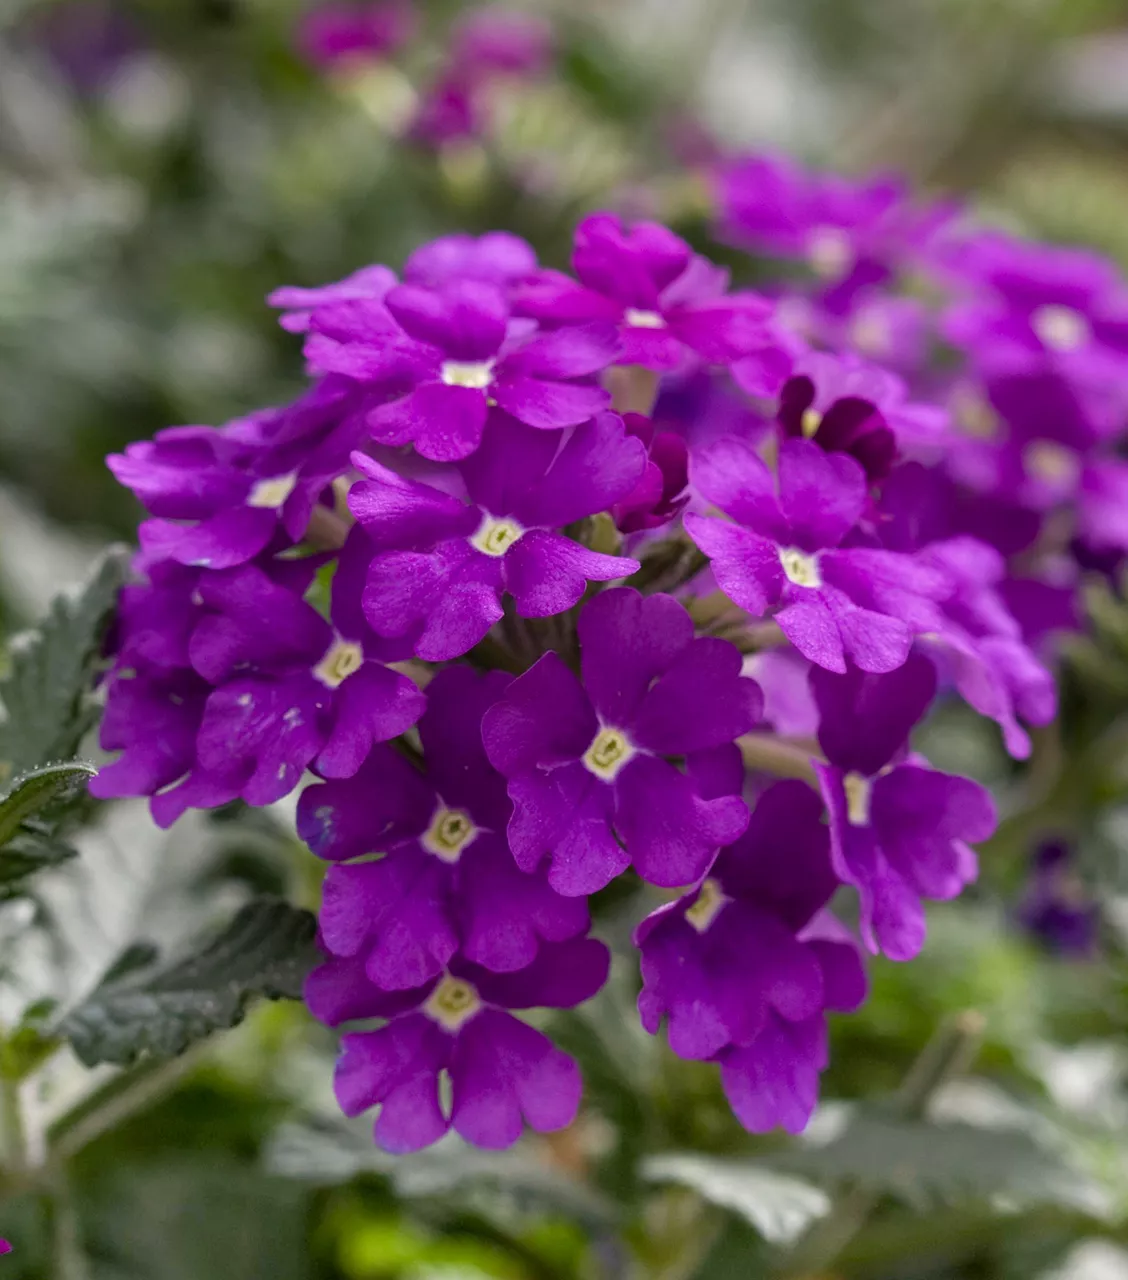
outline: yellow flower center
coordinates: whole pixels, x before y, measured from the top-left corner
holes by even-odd
[[[597,776],[606,781],[611,781],[635,753],[635,749],[625,734],[619,729],[603,727],[596,735],[582,759],[584,765]]]
[[[447,974],[441,980],[423,1006],[423,1012],[449,1032],[455,1032],[479,1012],[482,1003],[474,986],[466,981]]]
[[[436,811],[430,825],[421,838],[422,845],[429,852],[449,863],[457,862],[462,851],[477,836],[477,828],[468,814],[462,810],[439,807]]]
[[[257,482],[253,487],[246,501],[248,505],[254,507],[278,509],[284,504],[294,489],[297,479],[297,473],[291,473],[286,475],[269,478]]]
[[[441,379],[446,385],[477,389],[485,389],[491,384],[493,372],[493,361],[473,362],[447,361],[442,364],[440,373]]]
[[[685,912],[685,918],[698,933],[705,933],[730,899],[725,895],[718,881],[708,877],[702,884],[695,901]]]
[[[800,424],[803,437],[809,439],[816,434],[823,420],[823,415],[813,408],[809,408],[803,412]]]
[[[1002,425],[991,405],[971,388],[965,386],[958,388],[952,402],[952,408],[956,423],[965,434],[975,439],[989,441],[997,439],[1002,434]]]
[[[631,308],[625,308],[624,319],[629,326],[641,328],[656,329],[666,328],[666,322],[662,316],[656,312]]]
[[[503,556],[507,551],[524,533],[523,527],[514,520],[507,518],[495,518],[487,515],[470,540],[471,544],[482,553],[495,557]]]
[[[816,274],[825,279],[838,279],[847,274],[854,262],[854,255],[849,236],[840,228],[825,226],[813,230],[807,241],[807,260]]]
[[[822,584],[817,555],[810,555],[794,548],[780,548],[779,553],[780,562],[787,579],[796,585],[808,588],[819,588]]]
[[[1091,328],[1085,316],[1069,307],[1053,304],[1038,307],[1031,315],[1031,324],[1037,336],[1044,345],[1058,352],[1074,351],[1087,344],[1092,337]]]
[[[863,775],[855,772],[848,772],[843,779],[843,786],[847,802],[847,814],[849,823],[854,826],[865,826],[869,824],[872,781]]]
[[[350,676],[360,668],[364,661],[363,649],[359,644],[343,640],[337,640],[332,644],[318,664],[313,669],[314,676],[330,688],[337,688]]]
[[[1044,440],[1037,440],[1030,443],[1023,452],[1023,462],[1027,473],[1039,479],[1049,482],[1061,482],[1072,481],[1077,475],[1080,465],[1076,454],[1056,442]]]
[[[891,344],[891,335],[889,325],[885,318],[876,314],[860,314],[850,325],[850,339],[854,347],[864,353],[876,357],[887,353]]]

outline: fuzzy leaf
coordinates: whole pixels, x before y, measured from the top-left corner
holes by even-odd
[[[1100,1217],[1107,1200],[1104,1189],[1069,1157],[1018,1128],[982,1127],[962,1122],[946,1123],[899,1118],[875,1109],[855,1109],[841,1132],[822,1145],[800,1145],[764,1161],[773,1168],[830,1183],[845,1183],[894,1195],[919,1208],[941,1202],[1004,1201],[1017,1206],[1046,1205],[1074,1208]]]
[[[81,793],[87,782],[97,771],[93,766],[80,761],[45,766],[22,774],[13,781],[0,800],[0,850],[15,837],[29,820],[34,819],[48,810],[54,812]],[[4,879],[3,860],[0,856],[0,879]]]
[[[184,1052],[192,1043],[214,1032],[239,1024],[252,997],[300,999],[303,979],[318,958],[313,943],[316,925],[312,914],[275,899],[260,899],[244,906],[220,935],[196,952],[162,969],[147,962],[156,955],[137,946],[125,957],[119,957],[97,988],[62,1019],[56,1031],[70,1041],[78,1057],[88,1066],[108,1062],[125,1065],[143,1056],[170,1057]]]
[[[57,596],[41,625],[14,640],[10,648],[8,669],[0,685],[0,782],[53,761],[72,758],[95,713],[89,698],[89,687],[108,622],[128,567],[128,548],[114,546],[105,553],[80,594]]]
[[[794,1177],[775,1172],[749,1160],[729,1159],[691,1154],[674,1153],[650,1158],[642,1164],[643,1177],[652,1182],[672,1182],[692,1189],[708,1202],[732,1211],[748,1222],[770,1244],[785,1244],[792,1242],[816,1219],[825,1215],[830,1210],[830,1200],[826,1192]]]

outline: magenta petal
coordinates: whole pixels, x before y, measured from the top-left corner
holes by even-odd
[[[236,506],[194,526],[158,519],[145,520],[139,527],[139,537],[143,550],[154,559],[168,558],[182,564],[219,570],[242,564],[253,558],[266,546],[277,527],[278,517],[274,510],[260,507]]]
[[[567,897],[581,897],[602,889],[627,868],[631,858],[614,837],[611,828],[611,789],[578,764],[554,770],[546,776],[531,773],[511,780],[508,791],[515,807],[508,829],[509,844],[518,865],[525,871],[534,871],[546,855],[552,859],[547,878],[554,891]]]
[[[685,886],[701,878],[720,847],[735,840],[748,824],[748,810],[742,799],[734,796],[705,801],[698,795],[691,781],[666,761],[639,754],[624,767],[615,782],[615,826],[638,873],[648,882],[665,887]]]
[[[912,644],[912,634],[908,626],[902,621],[871,610],[857,607],[843,594],[830,587],[824,587],[821,595],[835,621],[844,651],[859,668],[868,672],[883,673],[897,669],[907,660]]]
[[[337,1026],[344,1022],[373,1018],[393,1018],[417,1008],[429,996],[433,983],[419,989],[386,993],[374,986],[365,973],[363,960],[358,957],[334,957],[313,969],[304,982],[304,999],[314,1017],[328,1026]]]
[[[425,707],[425,696],[409,678],[378,663],[366,661],[360,669],[342,683],[336,694],[333,720],[328,739],[317,758],[317,770],[326,778],[350,777],[357,772],[375,743],[387,741],[399,735],[415,724]]]
[[[442,540],[473,534],[480,515],[458,499],[431,486],[405,478],[360,453],[351,456],[354,464],[368,479],[355,483],[348,493],[348,505],[375,548],[405,548],[423,550]]]
[[[826,1059],[825,1024],[820,1016],[801,1023],[789,1023],[777,1018],[771,1019],[751,1046],[728,1050],[721,1059],[722,1086],[736,1117],[752,1133],[766,1133],[779,1126],[793,1134],[803,1132],[817,1103],[819,1073]]]
[[[518,972],[492,973],[473,966],[461,965],[457,971],[471,979],[486,1002],[508,1009],[548,1008],[572,1008],[592,997],[603,987],[609,973],[610,951],[601,941],[588,937],[543,944],[534,962]]]
[[[490,392],[498,406],[522,422],[539,429],[553,429],[576,425],[587,421],[609,405],[611,396],[600,387],[541,380],[502,370]]]
[[[524,617],[546,617],[565,612],[581,599],[589,581],[606,581],[628,577],[639,568],[638,560],[594,552],[560,533],[535,528],[524,535],[510,548],[504,559],[506,586],[514,598],[518,614]]]
[[[405,839],[415,838],[425,830],[435,806],[434,791],[420,773],[403,756],[389,747],[377,746],[354,778],[307,786],[298,800],[297,833],[316,856],[331,861],[341,861],[381,851]]]
[[[750,530],[716,518],[688,514],[683,518],[686,531],[701,550],[710,557],[712,570],[718,584],[734,603],[745,609],[754,618],[762,617],[778,600],[786,582],[776,544]]]
[[[719,746],[752,730],[762,714],[763,700],[756,682],[741,676],[743,658],[734,646],[723,640],[704,636],[691,642],[648,690],[631,723],[632,741],[657,755],[682,755]]]
[[[793,592],[793,602],[776,614],[775,619],[783,632],[801,654],[810,661],[829,670],[844,673],[847,669],[842,638],[837,621],[828,607],[821,592],[798,588]]]
[[[826,453],[810,440],[789,438],[780,445],[779,464],[780,505],[797,543],[805,549],[814,550],[837,545],[861,516],[867,497],[866,474],[858,461],[843,453]]]
[[[829,761],[842,769],[856,771],[868,776],[876,775],[906,745],[910,732],[923,717],[935,694],[936,676],[934,664],[922,654],[911,654],[900,668],[884,674],[871,674],[854,667],[841,676],[816,667],[811,670],[809,680],[819,711],[818,741]]]
[[[521,1135],[524,1119],[541,1132],[566,1127],[574,1118],[580,1101],[581,1083],[577,1065],[537,1030],[498,1010],[485,1010],[467,1025],[457,1039],[450,1066],[453,1091],[452,1125],[464,1139],[487,1149],[502,1149],[513,1145]]]
[[[460,886],[463,955],[474,963],[496,972],[508,972],[521,969],[534,962],[542,940],[562,941],[584,933],[589,920],[586,902],[582,897],[564,897],[553,890],[541,874],[528,874],[519,870],[503,841],[482,835],[462,854]]]
[[[571,325],[539,335],[508,356],[504,362],[507,379],[510,374],[537,379],[560,380],[584,377],[599,373],[612,363],[619,351],[620,342],[616,325],[598,321],[586,324]]]
[[[509,778],[529,773],[538,768],[550,768],[578,759],[593,741],[597,728],[596,718],[581,683],[555,652],[548,652],[509,686],[504,697],[485,713],[482,724],[482,735],[487,755],[495,768]]]
[[[749,442],[732,436],[726,436],[702,448],[690,451],[689,474],[691,485],[711,503],[743,525],[766,537],[781,542],[785,533],[783,518],[776,496],[775,480],[770,469]]]
[[[406,401],[402,401],[404,418],[410,425],[409,437],[419,454],[434,461],[455,461],[469,456],[479,444],[487,415],[486,393],[475,388],[447,385],[440,382],[428,382],[420,385]],[[369,419],[377,439],[383,438],[375,429],[384,410],[378,410]],[[397,425],[396,434],[401,436],[402,428]],[[387,443],[397,443],[392,438]]]
[[[605,412],[576,428],[547,468],[520,487],[513,487],[513,506],[493,509],[510,511],[522,525],[561,528],[582,518],[607,509],[632,492],[646,468],[646,448],[641,441],[628,434],[622,419],[617,414]],[[497,460],[509,471],[513,465],[507,458]]]
[[[413,285],[400,285],[390,290],[385,297],[385,305],[410,337],[438,348],[450,359],[466,362],[484,361],[494,355],[504,340],[508,313],[504,299],[499,289],[492,284],[464,279],[445,282],[439,289],[428,289]]]
[[[694,626],[683,606],[671,596],[660,594],[644,597],[632,588],[614,588],[602,592],[585,604],[578,621],[583,682],[592,703],[605,723],[621,728],[628,728],[648,688],[693,640]]]

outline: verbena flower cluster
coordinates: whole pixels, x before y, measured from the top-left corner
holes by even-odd
[[[379,264],[324,288],[282,288],[270,299],[303,344],[311,383],[299,400],[224,425],[173,427],[109,460],[146,509],[135,576],[122,601],[101,740],[119,755],[93,783],[101,797],[147,795],[162,826],[190,807],[273,803],[300,787],[298,831],[327,868],[319,929],[326,962],[308,979],[308,1006],[326,1024],[367,1023],[344,1034],[335,1088],[349,1115],[377,1107],[376,1141],[394,1153],[423,1147],[450,1129],[488,1148],[569,1124],[581,1100],[578,1068],[523,1011],[570,1008],[594,995],[608,978],[608,948],[590,935],[589,898],[631,876],[656,908],[636,926],[642,1023],[682,1057],[715,1062],[734,1112],[750,1131],[804,1128],[827,1060],[827,1013],[855,1010],[866,996],[863,950],[909,961],[924,945],[926,900],[951,899],[976,877],[975,845],[992,835],[996,812],[980,784],[935,770],[908,743],[940,689],[996,721],[1013,757],[1030,752],[1029,728],[1055,715],[1054,683],[1043,659],[1053,632],[1071,626],[1078,566],[1118,561],[1128,549],[1128,465],[1116,455],[1128,405],[1128,295],[1104,261],[967,225],[952,208],[917,208],[894,182],[856,185],[753,157],[717,170],[719,234],[759,255],[788,260],[786,282],[763,294],[730,288],[728,275],[663,226],[597,212],[576,228],[571,274],[539,266],[531,246],[507,233],[447,237],[418,249],[398,276]]]

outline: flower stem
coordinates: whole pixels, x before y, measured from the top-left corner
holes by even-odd
[[[26,1173],[28,1166],[28,1145],[19,1080],[6,1076],[0,1076],[0,1151],[6,1175],[18,1177]]]
[[[746,768],[771,774],[777,777],[801,779],[817,786],[817,776],[812,763],[811,752],[803,745],[769,733],[751,733],[740,738],[738,742]]]
[[[957,1015],[940,1027],[913,1064],[893,1098],[896,1113],[907,1119],[918,1119],[924,1115],[931,1100],[944,1083],[967,1070],[976,1055],[986,1022],[978,1011],[968,1010]],[[827,1216],[813,1226],[785,1256],[775,1274],[778,1280],[802,1280],[826,1271],[843,1250],[863,1227],[880,1200],[880,1194],[866,1187],[854,1186],[845,1192]]]

